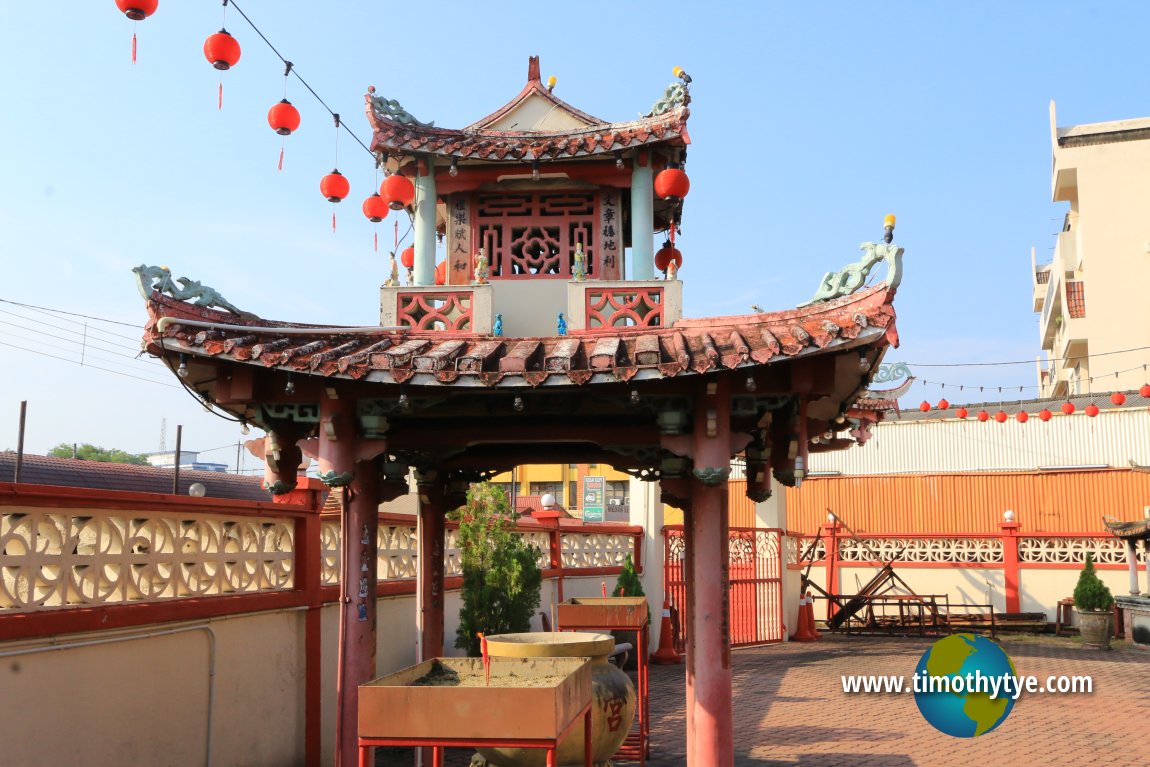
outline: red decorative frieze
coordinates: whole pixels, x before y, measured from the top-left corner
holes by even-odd
[[[649,288],[618,288],[588,289],[586,293],[586,308],[587,328],[591,329],[611,327],[655,327],[663,325],[664,301],[664,291],[660,286]]]
[[[472,327],[473,291],[446,291],[444,292],[417,292],[397,294],[397,321],[399,325],[423,331],[446,331],[469,332]]]

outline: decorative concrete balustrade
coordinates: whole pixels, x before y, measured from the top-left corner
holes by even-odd
[[[279,503],[253,503],[92,490],[77,499],[75,490],[37,486],[0,484],[0,627],[7,617],[64,610],[135,606],[195,599],[197,611],[215,597],[233,597],[225,612],[243,612],[248,608],[234,597],[275,595],[281,607],[312,600],[329,601],[339,581],[341,534],[338,516],[321,515],[317,499],[311,506]],[[583,525],[573,520],[561,527],[543,527],[533,520],[524,520],[517,530],[539,553],[539,564],[548,578],[617,573],[628,555],[640,558],[641,528],[613,524]],[[375,567],[377,596],[415,593],[419,547],[416,519],[407,515],[381,514],[378,532],[379,553]],[[449,579],[462,575],[454,526],[448,524],[444,571]],[[147,622],[144,612],[130,622]]]

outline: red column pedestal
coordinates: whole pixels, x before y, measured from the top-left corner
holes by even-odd
[[[692,767],[731,767],[733,761],[728,582],[728,510],[726,481],[712,487],[693,480],[691,512],[688,516],[689,535],[687,549],[690,641],[688,649],[688,764]]]
[[[839,526],[836,520],[823,525],[823,530],[825,545],[825,576],[826,590],[829,594],[837,596],[841,593],[839,571],[839,557],[838,538]],[[828,598],[825,619],[829,619],[834,616],[836,609],[833,601]]]
[[[1009,613],[1016,613],[1021,612],[1020,599],[1019,544],[1018,536],[1020,524],[1016,522],[1002,522],[1000,526],[1002,534],[1005,602],[1005,611]]]

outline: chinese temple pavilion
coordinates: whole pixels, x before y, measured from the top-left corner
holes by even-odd
[[[863,439],[877,413],[853,408],[887,346],[897,343],[892,302],[900,276],[901,249],[891,243],[892,217],[883,242],[865,244],[859,262],[825,276],[811,301],[799,308],[695,319],[682,318],[680,258],[671,245],[655,252],[655,239],[673,240],[683,205],[690,77],[683,72],[643,118],[610,123],[571,107],[540,81],[538,58],[530,59],[527,84],[510,102],[464,129],[450,130],[419,121],[395,102],[369,91],[365,102],[378,164],[389,173],[382,192],[394,208],[406,208],[414,220],[414,250],[406,286],[394,273],[382,290],[380,326],[326,327],[260,319],[235,309],[216,292],[152,266],[135,270],[149,311],[145,342],[204,403],[267,431],[267,489],[282,496],[294,488],[302,448],[318,456],[323,482],[344,489],[342,573],[358,573],[376,559],[377,504],[407,491],[406,476],[414,468],[420,494],[422,657],[443,655],[444,518],[469,485],[519,464],[603,462],[660,485],[663,497],[685,511],[688,581],[687,723],[690,766],[732,765],[731,700],[727,599],[727,479],[736,453],[748,459],[748,496],[764,501],[774,480],[789,486],[801,481],[809,452],[840,449]],[[351,578],[341,579],[338,753],[346,765],[356,758],[357,686],[373,677],[377,603]],[[866,277],[879,260],[887,263],[887,281],[865,288]],[[436,266],[436,244],[442,238],[446,259]]]

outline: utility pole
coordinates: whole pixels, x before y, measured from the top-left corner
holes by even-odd
[[[14,478],[14,482],[18,483],[21,481],[24,447],[27,401],[21,401],[20,408],[17,451]]]
[[[182,425],[177,425],[176,436],[176,440],[174,462],[174,469],[172,490],[172,494],[175,495],[179,493],[179,482],[180,472],[182,437]]]

